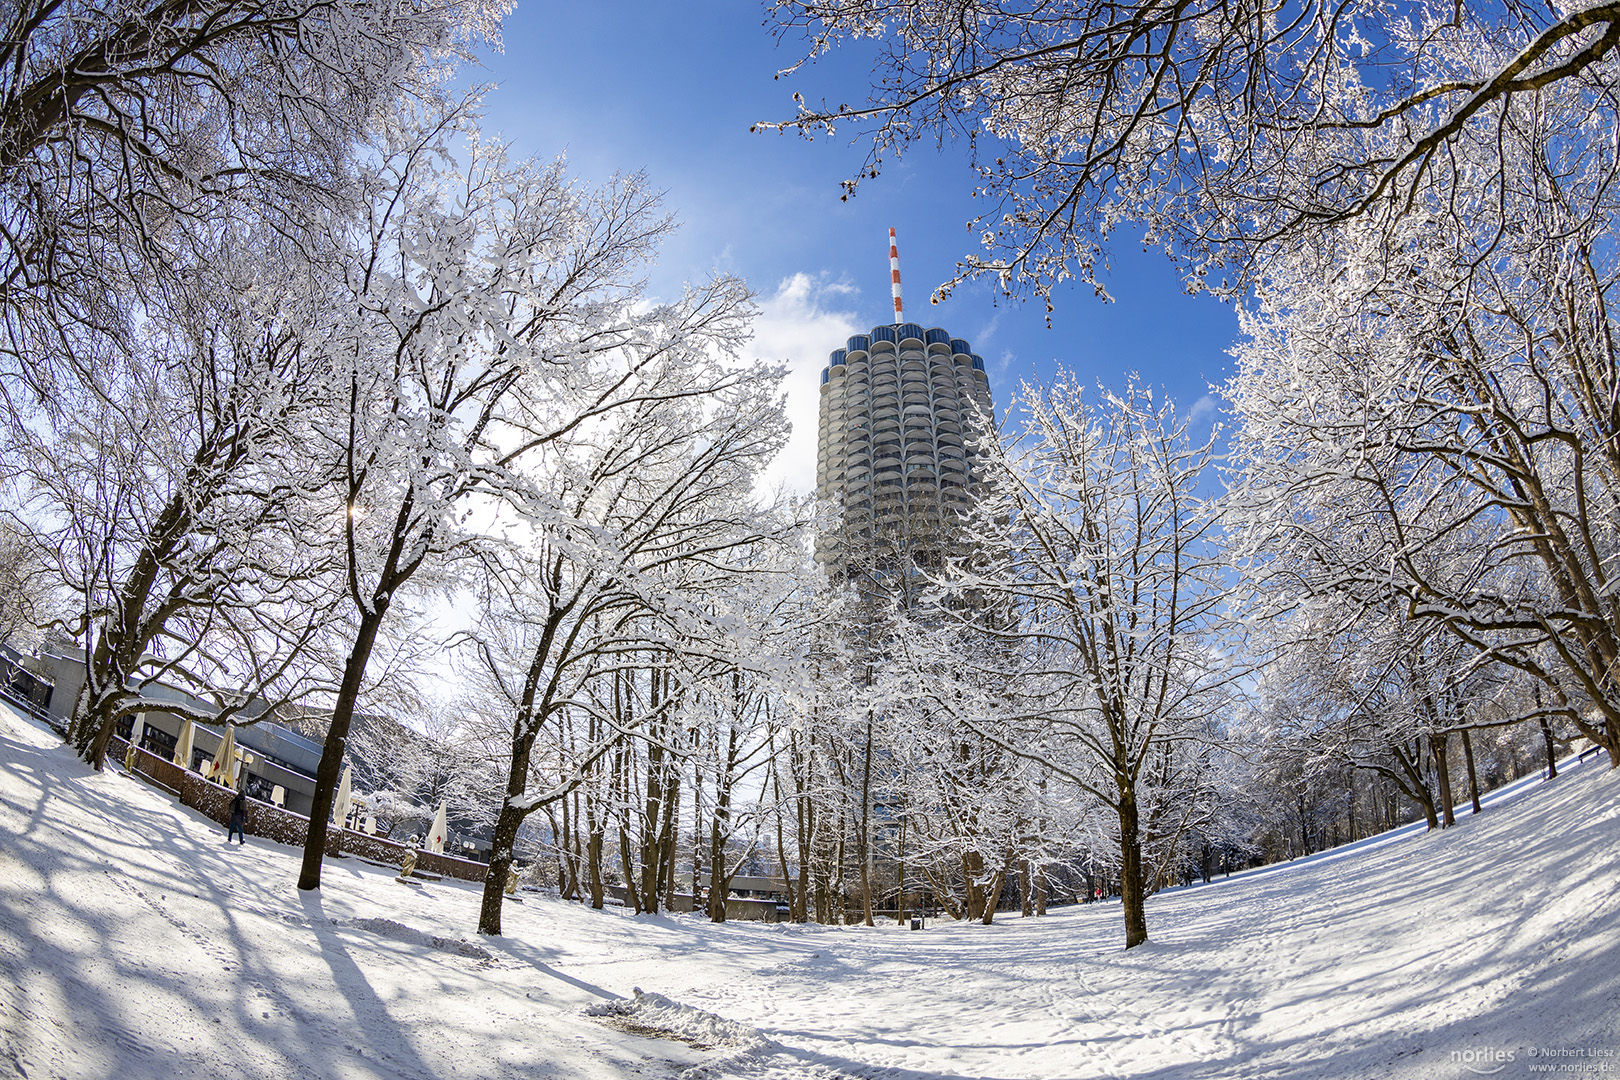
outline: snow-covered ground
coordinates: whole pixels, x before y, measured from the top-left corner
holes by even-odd
[[[926,931],[710,923],[690,916],[634,918],[533,896],[505,910],[506,937],[482,940],[472,933],[479,891],[459,883],[399,885],[388,871],[350,860],[329,861],[319,894],[296,891],[297,850],[257,840],[225,847],[221,828],[115,770],[91,774],[46,730],[0,707],[0,1075],[128,1080],[196,1076],[234,1078],[686,1077],[724,1080],[1124,1077],[1516,1077],[1555,1064],[1567,1075],[1620,1075],[1620,775],[1587,763],[1437,835],[1414,834],[1154,898],[1148,908],[1151,943],[1126,953],[1116,904],[1067,909],[1040,920],[1008,916],[995,926],[931,924]]]

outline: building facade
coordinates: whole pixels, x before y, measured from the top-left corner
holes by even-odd
[[[934,567],[963,551],[955,538],[957,522],[970,505],[977,480],[972,442],[993,424],[992,401],[983,359],[972,352],[969,343],[942,330],[905,322],[873,328],[868,334],[851,337],[843,348],[833,351],[821,376],[817,484],[819,500],[828,518],[817,539],[816,558],[836,581],[906,565]]]

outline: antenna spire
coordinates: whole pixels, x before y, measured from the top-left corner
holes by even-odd
[[[891,227],[888,231],[893,303],[895,320],[897,324],[903,321],[903,313],[901,293],[901,282],[896,234],[896,230]]]

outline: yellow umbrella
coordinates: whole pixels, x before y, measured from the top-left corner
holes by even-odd
[[[174,763],[185,769],[190,769],[194,738],[194,725],[189,719],[184,721],[177,743],[173,759]]]
[[[209,767],[208,777],[225,786],[231,786],[232,772],[235,754],[234,724],[228,723],[223,737]]]

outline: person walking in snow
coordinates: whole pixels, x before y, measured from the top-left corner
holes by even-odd
[[[246,809],[246,799],[244,791],[238,790],[230,805],[230,815],[226,843],[229,843],[233,833],[237,836],[239,846],[245,845],[245,837],[244,832]]]

